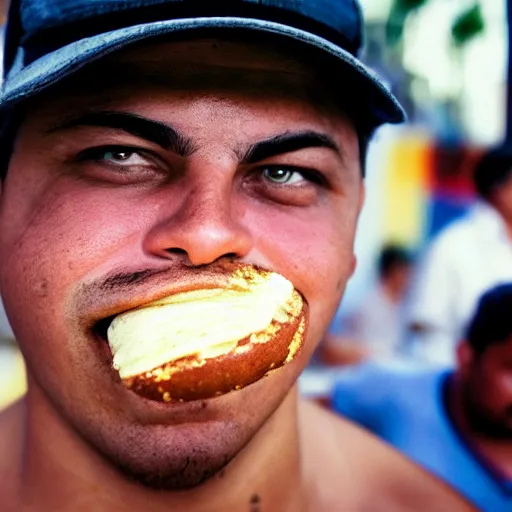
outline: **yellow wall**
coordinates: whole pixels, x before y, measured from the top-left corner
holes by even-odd
[[[409,246],[417,246],[421,241],[424,230],[426,209],[428,196],[428,185],[431,148],[431,140],[424,136],[410,133],[402,135],[391,148],[386,166],[386,178],[383,193],[385,198],[384,211],[384,239]]]

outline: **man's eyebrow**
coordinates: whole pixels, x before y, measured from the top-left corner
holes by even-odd
[[[310,130],[296,132],[287,132],[259,142],[250,147],[243,155],[242,159],[243,163],[253,163],[261,161],[271,157],[304,149],[321,147],[330,149],[334,151],[343,159],[343,153],[333,139],[326,134]]]
[[[109,128],[123,131],[154,143],[166,150],[170,150],[183,157],[190,156],[196,149],[191,139],[186,137],[173,127],[167,124],[130,113],[117,111],[96,111],[83,114],[52,126],[47,131],[50,133],[81,126],[92,126]]]

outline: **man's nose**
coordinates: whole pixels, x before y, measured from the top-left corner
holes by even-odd
[[[247,227],[243,225],[240,212],[235,208],[231,183],[222,186],[211,183],[205,186],[198,185],[186,191],[179,201],[179,207],[169,207],[169,212],[162,221],[153,228],[146,238],[146,251],[163,258],[168,258],[175,254],[186,254],[191,265],[195,266],[206,265],[226,256],[242,258],[248,254],[253,246],[253,239]]]

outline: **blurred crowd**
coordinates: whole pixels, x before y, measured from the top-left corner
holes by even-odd
[[[512,510],[512,151],[503,145],[485,152],[472,171],[475,198],[467,212],[446,225],[427,245],[423,251],[413,254],[409,248],[393,244],[383,246],[375,265],[377,277],[374,285],[351,314],[343,315],[342,304],[319,350],[315,363],[302,379],[302,391],[381,438],[453,486],[481,510],[491,512]]]
[[[456,344],[464,335],[482,294],[497,284],[512,282],[512,151],[504,146],[486,152],[478,162],[472,174],[476,197],[468,212],[447,225],[427,246],[422,253],[413,255],[408,248],[391,244],[383,247],[376,263],[377,281],[351,315],[337,314],[319,352],[319,360],[326,365],[356,364],[368,360],[405,360],[415,363],[452,366],[455,362]]]

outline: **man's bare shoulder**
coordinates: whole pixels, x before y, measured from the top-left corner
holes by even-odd
[[[312,402],[302,401],[300,407],[301,442],[304,456],[303,461],[305,474],[310,490],[310,495],[313,505],[311,509],[336,511],[349,510],[356,512],[370,511],[374,512],[425,511],[467,512],[476,510],[469,505],[454,491],[435,477],[429,474],[384,443],[362,429]]]

